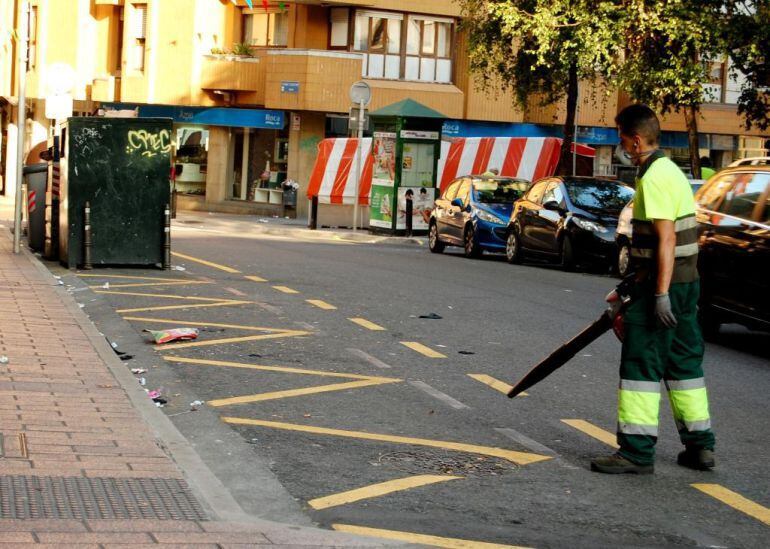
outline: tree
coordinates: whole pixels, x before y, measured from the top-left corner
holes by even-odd
[[[726,11],[731,22],[724,28],[724,37],[734,68],[744,76],[741,94],[738,100],[738,112],[744,116],[746,130],[756,127],[764,131],[770,127],[770,0],[762,0],[755,2],[732,2]]]
[[[563,174],[570,173],[571,159],[571,147],[575,137],[574,133],[579,81],[595,82],[599,76],[612,78],[616,72],[621,36],[618,21],[618,2],[574,0],[459,0],[463,14],[462,29],[468,34],[468,53],[471,70],[481,75],[483,88],[495,83],[513,91],[516,102],[524,109],[533,96],[539,96],[542,105],[552,104],[566,98],[566,114],[559,172]]]

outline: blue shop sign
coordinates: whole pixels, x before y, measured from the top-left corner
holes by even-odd
[[[548,125],[521,123],[506,123],[480,122],[456,120],[446,120],[443,126],[442,134],[447,137],[563,137],[563,126]],[[601,145],[613,145],[619,142],[617,130],[613,128],[593,127],[578,127],[577,142],[586,144]]]
[[[138,108],[139,117],[152,117],[171,118],[177,123],[231,127],[267,129],[282,129],[285,124],[285,116],[283,111],[258,109],[244,109],[240,108],[167,106],[159,105],[136,105],[116,103],[103,103],[102,107],[108,109],[133,109]]]
[[[282,93],[299,93],[300,83],[296,81],[282,81],[280,89]]]

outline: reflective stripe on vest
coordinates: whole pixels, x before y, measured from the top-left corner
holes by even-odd
[[[691,281],[697,279],[697,256],[698,252],[697,235],[697,221],[694,214],[675,220],[675,228],[676,240],[674,273],[672,277],[672,282]],[[632,219],[632,242],[630,254],[635,269],[641,269],[654,270],[656,266],[654,263],[658,246],[658,239],[651,221]]]
[[[618,394],[618,432],[623,434],[657,436],[660,395],[660,383],[656,382],[621,379]]]

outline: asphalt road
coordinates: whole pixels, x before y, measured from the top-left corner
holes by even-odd
[[[125,366],[146,368],[147,389],[161,389],[169,401],[165,410],[246,509],[265,517],[357,531],[356,526],[379,530],[375,534],[453,547],[456,539],[509,546],[546,547],[765,547],[770,523],[767,458],[769,431],[766,399],[770,385],[769,336],[728,326],[718,344],[708,344],[705,367],[717,440],[718,468],[712,473],[693,472],[675,465],[680,446],[664,395],[655,476],[602,476],[588,470],[590,457],[612,452],[620,345],[611,334],[604,335],[559,372],[513,401],[489,384],[513,382],[541,358],[597,316],[614,279],[596,274],[568,273],[540,265],[510,266],[498,256],[469,261],[450,249],[444,255],[431,255],[425,246],[334,242],[252,235],[228,236],[196,225],[174,229],[174,263],[186,270],[100,269],[64,277],[98,327],[133,358]],[[193,325],[202,329],[197,345],[153,348],[143,330]],[[207,401],[200,410],[189,412],[190,401]]]

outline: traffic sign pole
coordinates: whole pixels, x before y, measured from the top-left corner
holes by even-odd
[[[359,199],[359,194],[361,174],[362,138],[363,140],[364,126],[364,113],[365,107],[364,102],[362,99],[359,103],[359,114],[357,138],[356,161],[356,172],[355,185],[354,206],[353,231],[357,230]]]
[[[24,146],[26,130],[26,79],[27,57],[27,30],[29,7],[26,1],[22,3],[19,22],[18,43],[19,90],[18,94],[17,119],[17,142],[16,177],[13,249],[14,253],[20,253],[20,243],[22,227],[22,206],[23,160]]]

